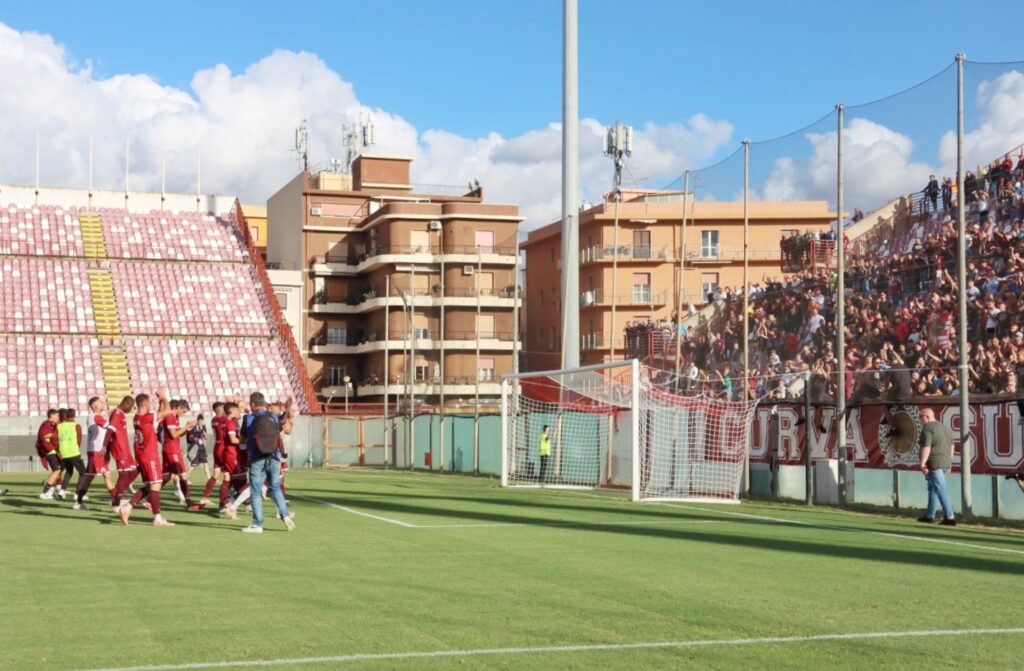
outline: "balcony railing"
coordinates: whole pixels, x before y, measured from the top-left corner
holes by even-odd
[[[671,290],[667,289],[654,291],[647,285],[636,285],[631,293],[621,293],[615,295],[615,304],[624,306],[633,305],[663,305],[669,303]],[[612,294],[601,289],[595,289],[581,293],[580,302],[580,307],[597,306],[610,306],[612,302]]]
[[[673,250],[668,246],[635,246],[621,245],[617,247],[613,245],[604,246],[597,245],[581,248],[581,262],[586,263],[616,260],[625,261],[668,260],[673,258]]]
[[[704,261],[710,262],[743,260],[743,247],[712,246],[714,247],[702,247],[695,249],[688,249],[686,253],[686,260],[689,262],[693,261],[697,262]],[[748,248],[747,260],[763,260],[776,261],[780,259],[780,252],[778,248]]]
[[[600,333],[594,333],[581,335],[581,350],[603,349],[610,348],[612,339],[611,337],[599,332]],[[624,340],[621,338],[615,338],[615,345],[618,349],[624,347]]]
[[[312,339],[312,345],[317,346],[335,345],[354,346],[376,342],[383,342],[384,336],[383,332],[367,331],[353,334],[343,333],[323,333]],[[477,340],[497,340],[501,342],[514,342],[514,332],[494,331],[448,331],[445,339],[450,341],[469,342]],[[405,342],[412,336],[417,340],[434,340],[438,338],[439,332],[435,330],[423,329],[415,329],[413,335],[407,330],[392,330],[388,332],[388,340]]]

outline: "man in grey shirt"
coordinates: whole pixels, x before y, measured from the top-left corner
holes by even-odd
[[[928,491],[928,503],[927,512],[918,521],[928,523],[934,522],[938,506],[942,506],[944,517],[940,523],[944,525],[955,526],[956,522],[952,502],[949,496],[946,484],[946,475],[952,466],[953,436],[948,427],[936,421],[934,411],[930,408],[923,408],[920,412],[922,427],[919,444],[920,448],[919,465],[926,478]]]

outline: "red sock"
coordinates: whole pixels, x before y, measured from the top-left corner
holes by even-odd
[[[207,482],[204,489],[203,494],[203,498],[209,498],[210,494],[212,493],[213,489],[216,484],[216,477],[210,477]]]
[[[107,488],[110,496],[112,506],[119,504],[119,498],[116,493],[116,488]]]
[[[154,517],[160,515],[160,492],[156,490],[149,490],[149,499]]]
[[[226,503],[228,497],[230,485],[230,481],[226,479],[221,483],[219,494],[220,505],[223,507]]]
[[[119,498],[124,495],[124,493],[128,491],[129,487],[136,477],[136,473],[133,469],[132,471],[119,472],[116,487],[116,494]]]
[[[141,501],[150,491],[149,485],[146,485],[137,490],[132,497],[130,501],[130,505],[134,507],[138,505]]]

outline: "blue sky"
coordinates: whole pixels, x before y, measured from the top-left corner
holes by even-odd
[[[560,118],[561,3],[557,0],[518,0],[514,2],[402,0],[316,3],[326,10],[315,16],[295,11],[294,3],[177,0],[165,3],[52,1],[0,3],[0,19],[12,27],[50,33],[79,60],[92,60],[97,74],[148,73],[163,83],[185,88],[196,70],[224,62],[237,72],[277,48],[312,51],[354,86],[363,102],[398,112],[420,128],[438,128],[473,136],[493,131],[512,136]],[[894,93],[939,71],[962,49],[972,61],[1024,60],[1020,32],[1024,22],[1024,6],[1005,2],[998,11],[973,11],[961,3],[901,1],[696,2],[580,0],[581,114],[602,119],[622,118],[632,123],[680,121],[697,112],[730,119],[743,134],[758,140],[774,137],[811,123],[838,102],[861,103]]]
[[[369,109],[376,115],[379,148],[414,155],[414,181],[457,185],[478,177],[491,197],[520,204],[533,226],[549,220],[559,209],[558,127],[561,99],[561,4],[560,0],[327,2],[319,15],[298,12],[294,3],[219,1],[143,2],[0,2],[0,108],[4,109],[0,145],[9,158],[0,167],[0,181],[24,183],[31,178],[32,137],[42,132],[44,182],[80,187],[87,137],[96,139],[98,180],[117,184],[125,135],[133,138],[134,185],[158,185],[159,146],[167,146],[170,188],[190,190],[196,145],[203,145],[205,187],[257,201],[265,199],[297,169],[288,150],[292,129],[304,118],[310,118],[313,163],[340,155],[340,125]],[[594,200],[610,187],[610,166],[600,155],[600,126],[621,119],[639,128],[629,179],[652,185],[665,184],[687,167],[707,166],[736,150],[744,136],[757,142],[796,131],[827,114],[838,101],[851,106],[889,96],[942,72],[962,49],[972,61],[1024,61],[1019,31],[1024,22],[1024,5],[1009,3],[991,11],[949,2],[698,2],[579,0],[583,198]],[[899,189],[916,189],[923,175],[949,168],[948,133],[953,127],[952,70],[910,94],[851,111],[849,185],[856,204],[870,207]],[[762,196],[828,198],[831,188],[823,164],[834,121],[829,119],[777,143],[754,145],[754,186]],[[1024,79],[998,81],[1000,99],[985,116],[977,83],[1008,75],[1008,66],[976,67],[970,72],[969,120],[993,130],[973,143],[980,161],[1024,135]],[[707,192],[721,198],[735,197],[738,172],[731,163],[704,177]]]

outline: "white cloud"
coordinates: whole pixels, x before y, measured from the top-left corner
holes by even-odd
[[[0,183],[27,184],[33,181],[34,132],[42,136],[42,183],[51,186],[83,187],[87,184],[88,142],[92,136],[95,148],[95,186],[113,188],[123,186],[124,137],[132,137],[132,189],[159,189],[161,145],[166,153],[168,191],[190,191],[195,188],[196,150],[202,143],[203,191],[236,194],[251,202],[265,199],[295,174],[299,167],[292,148],[294,130],[304,117],[309,121],[310,161],[317,164],[343,155],[342,124],[355,121],[361,113],[373,112],[378,151],[413,155],[413,180],[420,183],[461,185],[475,178],[483,184],[488,200],[518,203],[528,218],[527,227],[535,227],[556,218],[560,211],[560,125],[554,123],[509,139],[493,133],[475,139],[436,129],[421,132],[398,114],[364,105],[351,86],[314,54],[277,50],[237,74],[222,64],[194,73],[189,91],[162,85],[146,74],[120,74],[106,79],[95,76],[88,62],[81,66],[49,35],[16,31],[0,22],[0,103],[5,119],[0,129]],[[631,174],[657,182],[707,160],[732,137],[733,125],[698,114],[681,124],[645,124],[637,131]],[[599,121],[584,118],[580,129],[581,177],[585,199],[595,200],[611,186],[611,163],[601,155],[603,131]]]
[[[995,160],[1003,153],[1024,143],[1024,75],[1020,71],[1010,70],[993,79],[983,81],[978,85],[976,95],[978,119],[965,134],[964,143],[965,170],[973,170],[977,165]],[[944,135],[940,143],[939,158],[945,173],[952,175],[956,168],[956,133],[951,131]]]
[[[901,194],[920,190],[926,185],[929,174],[934,171],[928,164],[910,160],[915,146],[911,138],[867,119],[855,118],[846,124],[844,135],[844,210],[859,207],[867,211]],[[763,188],[763,196],[768,199],[822,199],[834,204],[836,195],[837,133],[833,131],[825,133],[808,133],[806,137],[813,151],[807,159],[797,159],[787,156],[776,159],[770,175]]]

